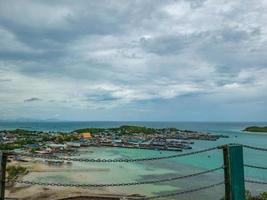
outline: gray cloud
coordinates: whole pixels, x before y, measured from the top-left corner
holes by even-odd
[[[24,102],[28,102],[26,103],[31,102],[41,101],[41,99],[36,97],[32,97],[32,98],[25,99]]]
[[[113,95],[107,94],[96,94],[94,95],[89,95],[87,99],[89,101],[104,102],[119,100],[121,98],[115,97],[111,96]]]
[[[267,29],[265,25],[267,18],[267,4],[263,1],[229,1],[219,2],[206,0],[190,1],[177,0],[157,1],[110,1],[106,0],[94,1],[70,1],[12,0],[10,1],[0,1],[0,91],[0,102],[8,105],[9,113],[18,113],[14,110],[22,111],[32,105],[18,103],[39,101],[46,115],[54,112],[63,113],[69,109],[78,114],[81,110],[91,108],[104,110],[109,109],[111,113],[120,108],[134,105],[139,106],[148,106],[149,102],[160,101],[180,101],[176,98],[186,99],[203,98],[203,104],[233,102],[242,102],[245,98],[253,105],[261,99],[267,98],[261,91],[267,90],[267,82],[263,77],[267,75]],[[146,110],[149,108],[140,108],[136,110]],[[34,114],[34,104],[32,108]]]

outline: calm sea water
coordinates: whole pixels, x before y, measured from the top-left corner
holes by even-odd
[[[261,134],[253,134],[241,132],[245,127],[253,125],[264,126],[267,122],[237,122],[233,123],[223,122],[137,122],[0,122],[0,129],[12,129],[21,128],[31,130],[56,131],[65,131],[69,132],[76,129],[90,127],[117,127],[123,125],[140,125],[157,128],[170,127],[175,127],[181,129],[195,130],[209,132],[213,134],[222,134],[227,135],[230,137],[216,141],[195,141],[192,151],[227,143],[239,143],[267,148],[267,135]],[[89,179],[95,182],[105,179],[105,182],[122,182],[151,179],[155,178],[175,176],[194,172],[220,166],[223,164],[222,153],[221,149],[192,156],[146,163],[137,163],[121,165],[115,164],[110,164],[106,166],[95,164],[90,167],[108,169],[110,172],[93,172],[94,176]],[[130,187],[124,190],[129,193],[140,193],[148,195],[156,194],[160,192],[172,192],[179,188],[186,189],[210,184],[219,181],[223,180],[223,171],[218,172],[189,179],[185,181],[178,181],[162,184]],[[95,153],[82,155],[86,157],[105,158],[118,158],[123,157],[136,158],[172,154],[174,152],[167,152],[113,148],[102,148],[100,149],[90,149]],[[211,190],[204,191],[182,196],[178,199],[220,199],[223,195],[224,190],[223,187],[218,187]],[[263,166],[267,166],[267,153],[244,149],[244,162],[250,164]],[[267,171],[263,170],[245,169],[245,174],[247,178],[258,180],[267,181]],[[263,191],[267,191],[267,186],[261,185],[247,184],[246,187],[254,193],[258,193]],[[61,175],[57,172],[56,180],[75,181],[77,176],[72,173],[72,177],[66,178],[67,174],[63,172]],[[42,179],[46,181],[54,181],[55,176],[48,174],[41,177],[30,177],[33,179]],[[79,169],[83,169],[88,166],[76,164],[73,166]],[[82,177],[91,175],[78,174]]]

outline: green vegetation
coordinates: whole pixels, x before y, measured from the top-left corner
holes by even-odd
[[[30,151],[30,153],[34,153],[33,154],[40,150],[40,148],[31,148]]]
[[[118,128],[120,129],[122,134],[127,134],[138,133],[151,134],[155,133],[155,129],[151,128],[147,128],[142,126],[133,126],[125,125]]]
[[[16,129],[14,130],[10,130],[9,132],[13,134],[18,134],[22,136],[24,136],[35,135],[36,133],[35,132],[22,129]]]
[[[75,141],[79,140],[79,139],[78,135],[70,134],[60,134],[53,139],[56,143],[61,143]]]
[[[8,180],[12,180],[16,178],[17,176],[22,175],[26,175],[28,172],[26,168],[21,166],[11,166],[7,167],[7,171],[6,169],[8,175],[7,178]]]
[[[143,134],[148,134],[146,135],[158,133],[167,130],[173,132],[179,131],[179,129],[175,128],[161,128],[163,129],[149,128],[144,126],[128,125],[124,125],[119,127],[113,128],[89,128],[79,129],[72,132],[80,133],[84,133],[89,132],[93,134],[97,134],[106,132],[107,134],[109,131],[114,132],[119,135],[123,135],[138,134],[138,133]],[[183,130],[186,132],[193,133],[194,131]]]
[[[267,200],[267,192],[263,192],[265,193],[261,193],[261,194],[256,196],[252,196],[251,193],[248,193],[247,198],[247,200]]]
[[[13,150],[19,148],[23,147],[22,146],[22,145],[15,143],[11,143],[9,144],[0,144],[0,150]]]
[[[249,127],[248,127],[243,130],[243,131],[252,132],[263,132],[267,133],[267,126],[263,127],[253,126]]]
[[[0,150],[13,150],[18,148],[22,148],[25,145],[30,144],[34,144],[35,142],[36,141],[29,138],[23,138],[25,139],[20,139],[12,143],[2,144],[0,144]]]
[[[20,129],[16,129],[14,130],[10,130],[7,132],[11,135],[12,135],[16,136],[16,140],[15,142],[2,144],[0,142],[0,150],[13,150],[18,148],[22,148],[23,146],[28,144],[32,144],[36,143],[36,140],[33,138],[37,136],[37,132]],[[6,132],[8,131],[4,131],[2,132]]]
[[[79,136],[77,134],[59,133],[55,134],[57,135],[50,134],[46,132],[30,131],[21,129],[17,129],[15,130],[11,130],[5,131],[7,130],[1,131],[7,134],[10,139],[11,142],[7,143],[0,143],[0,150],[12,150],[16,149],[23,148],[28,145],[31,145],[41,143],[39,142],[44,143],[48,141],[53,141],[57,143],[61,143],[79,140]],[[34,152],[39,149],[32,149],[32,152]]]
[[[142,126],[124,125],[117,128],[87,128],[75,130],[74,132],[78,133],[82,133],[89,132],[93,134],[97,134],[99,133],[111,131],[116,132],[120,135],[124,135],[136,133],[152,134],[156,132],[155,131],[156,129],[151,128],[147,128],[143,126]]]
[[[246,191],[246,200],[267,200],[267,192],[264,192],[256,196],[254,196],[250,193],[252,192]]]

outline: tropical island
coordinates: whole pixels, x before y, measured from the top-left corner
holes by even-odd
[[[262,127],[256,126],[249,126],[251,127],[247,127],[242,131],[250,132],[265,133],[267,134],[267,126]]]

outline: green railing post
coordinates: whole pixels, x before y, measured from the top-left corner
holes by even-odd
[[[5,198],[5,185],[6,165],[7,157],[6,153],[2,152],[0,152],[0,200],[4,200]]]
[[[243,153],[243,149],[242,145],[227,145],[223,147],[224,156],[225,174],[225,200],[245,200],[245,193],[244,172]]]

